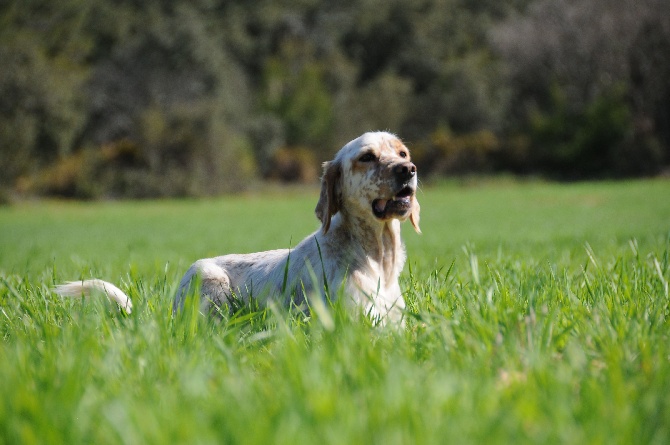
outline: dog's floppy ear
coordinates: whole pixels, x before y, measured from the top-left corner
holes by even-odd
[[[421,232],[419,225],[420,215],[420,206],[418,201],[415,196],[413,199],[413,203],[411,212],[410,217],[410,221],[416,232],[420,234]]]
[[[315,209],[315,213],[317,217],[322,223],[322,227],[324,234],[329,230],[331,218],[340,210],[340,199],[339,195],[341,172],[341,166],[339,162],[333,161],[323,163],[323,175],[321,181],[321,190],[319,200]]]

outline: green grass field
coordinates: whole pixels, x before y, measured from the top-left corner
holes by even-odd
[[[188,309],[175,318],[171,314],[172,292],[185,269],[194,259],[224,253],[257,251],[294,245],[318,226],[313,211],[318,192],[289,192],[195,201],[111,203],[26,203],[0,209],[0,444],[158,443],[336,444],[492,444],[627,444],[670,444],[670,182],[660,180],[562,185],[494,180],[467,185],[450,183],[421,190],[423,236],[403,227],[409,259],[401,279],[409,309],[406,330],[376,327],[359,314],[346,313],[337,305],[312,319],[277,308],[249,308],[218,323]],[[114,282],[133,297],[134,313],[126,317],[106,299],[62,299],[49,292],[54,283],[93,276]]]

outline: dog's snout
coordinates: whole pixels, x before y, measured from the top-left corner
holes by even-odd
[[[416,167],[412,162],[402,163],[397,165],[392,169],[397,178],[401,180],[408,180],[416,175]]]

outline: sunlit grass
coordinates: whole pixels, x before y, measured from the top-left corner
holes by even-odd
[[[409,305],[405,330],[376,327],[359,314],[348,313],[336,304],[327,308],[333,324],[277,307],[248,307],[220,321],[200,316],[193,305],[174,318],[170,310],[175,285],[188,264],[197,258],[229,252],[245,252],[294,245],[318,225],[312,214],[317,193],[227,198],[211,201],[82,204],[68,203],[33,203],[0,210],[0,443],[473,443],[668,443],[670,439],[670,302],[670,183],[661,180],[622,183],[560,185],[497,182],[466,186],[427,187],[421,194],[423,236],[404,228],[409,260],[400,282]],[[93,275],[116,283],[133,297],[134,312],[128,317],[104,299],[62,299],[49,292],[54,283]]]

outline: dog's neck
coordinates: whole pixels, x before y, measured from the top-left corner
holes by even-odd
[[[397,282],[398,276],[403,265],[405,256],[400,233],[400,222],[396,219],[384,221],[371,221],[354,217],[343,212],[339,212],[332,220],[329,234],[335,238],[351,244],[350,252],[354,255],[362,258],[355,258],[355,260],[364,262],[378,270],[384,288]]]

